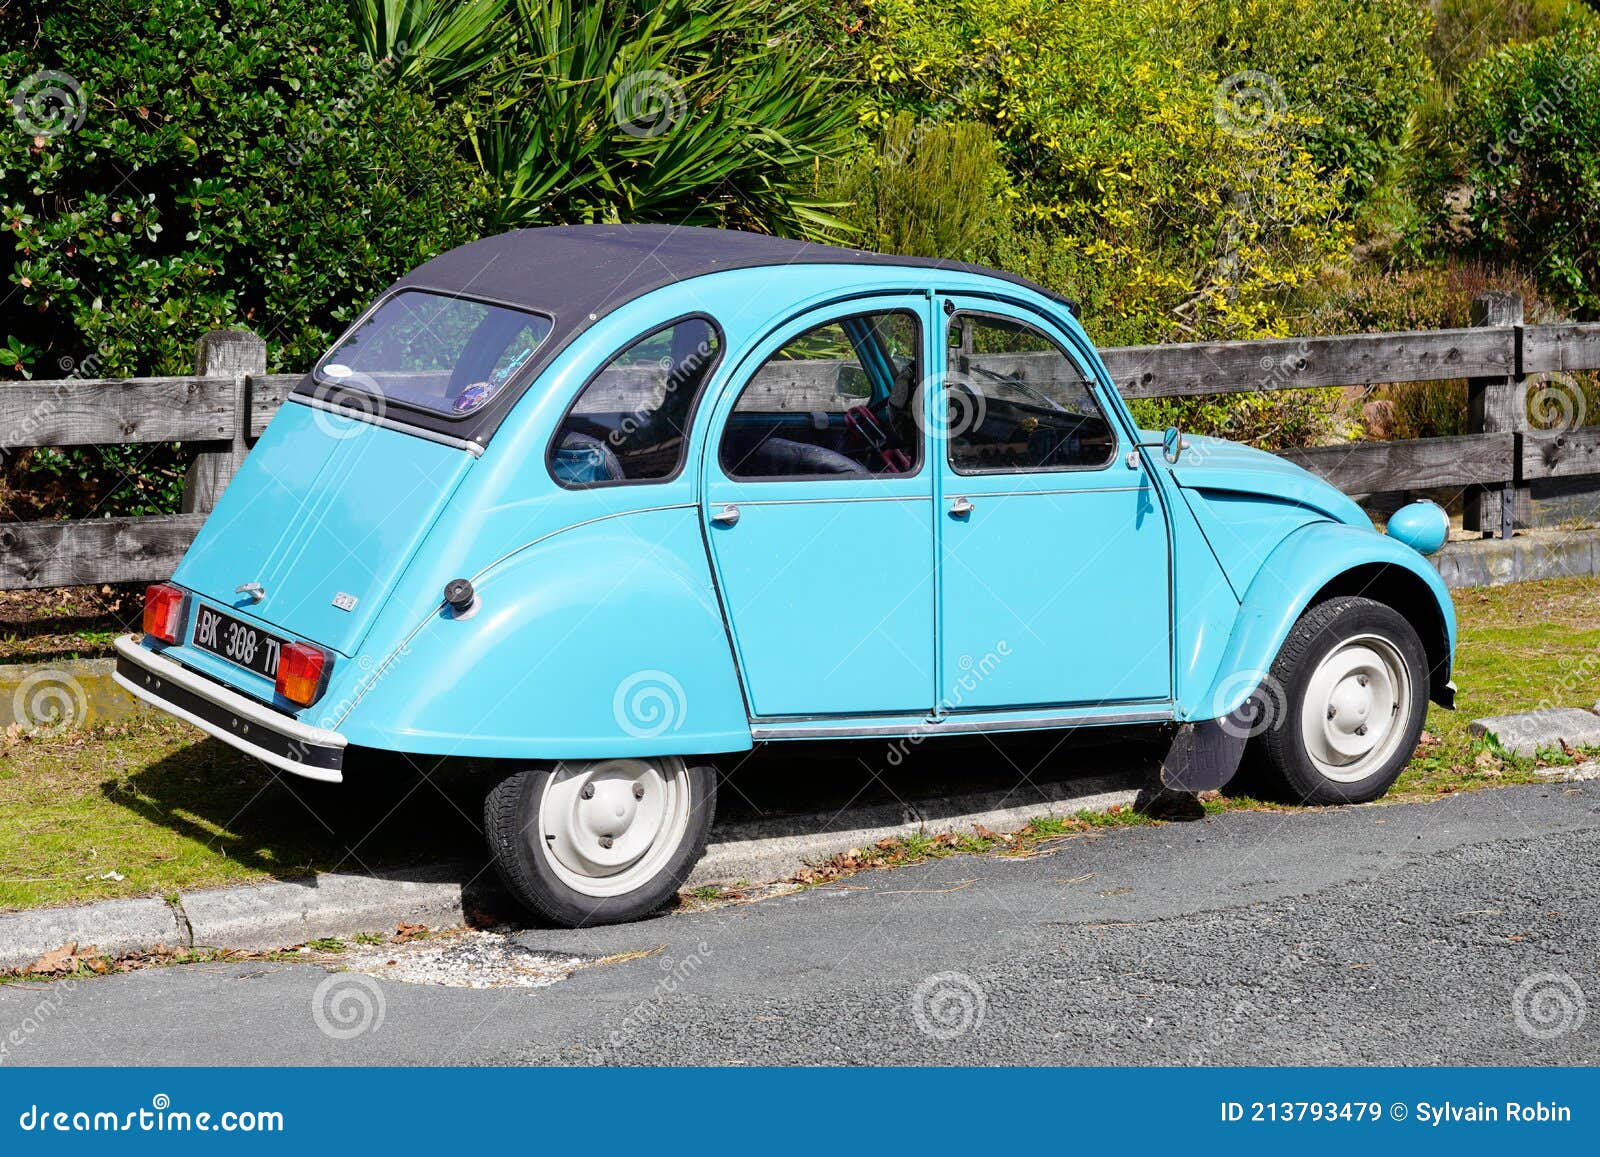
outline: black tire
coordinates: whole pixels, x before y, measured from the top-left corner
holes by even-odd
[[[714,768],[685,763],[679,773],[689,794],[687,827],[659,870],[625,894],[605,896],[589,895],[564,881],[538,823],[540,804],[553,780],[567,764],[528,766],[507,775],[492,787],[484,802],[485,835],[498,875],[511,894],[539,918],[557,926],[569,928],[627,922],[648,916],[672,900],[704,853],[715,811],[717,776]]]
[[[1270,798],[1298,804],[1325,805],[1368,802],[1382,796],[1395,781],[1415,750],[1424,722],[1428,703],[1429,667],[1424,647],[1414,627],[1392,607],[1360,596],[1339,596],[1311,606],[1293,626],[1259,691],[1262,731],[1251,739],[1242,784]],[[1384,758],[1375,752],[1371,769],[1351,780],[1335,779],[1320,769],[1307,745],[1301,721],[1307,694],[1319,666],[1347,641],[1366,636],[1385,640],[1402,663],[1409,678],[1409,704],[1402,717],[1392,719],[1398,733]],[[1349,774],[1360,772],[1359,759]]]

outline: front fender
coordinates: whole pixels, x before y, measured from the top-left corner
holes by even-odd
[[[1405,602],[1396,608],[1409,616],[1428,645],[1430,630],[1440,637],[1428,646],[1436,691],[1448,679],[1456,644],[1456,621],[1451,597],[1437,571],[1418,552],[1369,528],[1319,521],[1288,534],[1268,557],[1248,587],[1214,681],[1192,701],[1179,704],[1178,718],[1189,720],[1219,719],[1240,707],[1266,675],[1295,622],[1321,593],[1364,593],[1390,603]],[[1416,621],[1419,610],[1437,611],[1435,624]]]
[[[415,753],[541,759],[710,754],[751,748],[747,717],[694,507],[681,506],[634,512],[575,525],[520,549],[475,576],[477,610],[459,619],[441,606],[399,649],[366,677],[339,728],[353,744]]]

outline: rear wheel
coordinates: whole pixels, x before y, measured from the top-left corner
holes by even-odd
[[[1252,763],[1271,793],[1294,802],[1313,804],[1357,803],[1379,798],[1393,783],[1414,751],[1422,729],[1427,707],[1428,667],[1425,651],[1414,627],[1391,607],[1363,597],[1339,596],[1309,608],[1293,627],[1257,696],[1266,714],[1261,733],[1255,737]]]
[[[622,922],[643,917],[665,905],[676,893],[705,849],[715,807],[716,777],[712,767],[689,766],[680,756],[563,762],[519,770],[495,785],[485,801],[485,831],[498,873],[512,894],[540,917],[566,927]]]

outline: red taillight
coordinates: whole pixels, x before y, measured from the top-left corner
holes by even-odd
[[[320,648],[307,643],[290,643],[283,648],[279,660],[276,678],[276,693],[293,702],[305,706],[312,704],[320,694],[332,664],[331,656]]]
[[[168,644],[174,644],[179,641],[183,628],[187,598],[186,592],[171,584],[156,584],[148,587],[146,591],[143,619],[143,629],[146,635]]]

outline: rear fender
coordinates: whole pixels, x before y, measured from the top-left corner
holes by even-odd
[[[1421,636],[1430,664],[1430,698],[1449,706],[1452,693],[1449,682],[1456,641],[1455,613],[1449,593],[1437,571],[1416,551],[1371,529],[1330,522],[1320,522],[1300,528],[1285,537],[1267,559],[1248,587],[1215,680],[1193,700],[1179,704],[1178,718],[1189,720],[1220,719],[1239,708],[1265,677],[1293,625],[1310,605],[1336,595],[1361,595],[1390,605],[1407,617]]]
[[[461,618],[441,605],[352,695],[339,729],[352,744],[427,754],[543,759],[706,754],[749,749],[752,744],[745,708],[707,561],[695,507],[677,506],[603,518],[568,528],[513,552],[473,577],[477,606]]]

